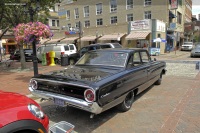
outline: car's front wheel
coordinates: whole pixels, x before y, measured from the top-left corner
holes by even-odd
[[[158,80],[155,82],[155,85],[160,85],[162,80],[162,73],[161,73]]]
[[[120,111],[125,112],[129,110],[132,106],[132,104],[134,100],[134,94],[135,93],[131,92],[125,97],[124,101],[117,106]]]

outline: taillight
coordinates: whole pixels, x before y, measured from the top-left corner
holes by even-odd
[[[64,55],[64,52],[61,52],[61,55]]]
[[[29,85],[33,90],[34,88],[34,90],[38,88],[38,85],[36,80],[31,79]]]
[[[86,101],[89,102],[94,102],[95,100],[95,92],[93,90],[89,89],[87,89],[86,91],[85,89],[84,96]]]

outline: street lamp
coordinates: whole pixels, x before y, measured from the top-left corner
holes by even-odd
[[[34,76],[38,75],[38,64],[36,50],[36,42],[37,42],[35,38],[32,43],[33,55],[33,64]],[[29,6],[27,11],[24,12],[29,13],[30,17],[30,21],[33,22],[34,21],[33,18],[36,12],[39,11],[40,6],[39,1],[40,0],[36,0],[36,7],[34,8],[31,6]],[[35,2],[33,1],[35,0],[31,0],[31,3]],[[23,7],[26,8],[27,4]]]

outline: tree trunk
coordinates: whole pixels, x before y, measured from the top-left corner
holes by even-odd
[[[26,62],[23,48],[23,44],[20,44],[19,47],[20,55],[21,69],[21,70],[26,69]]]

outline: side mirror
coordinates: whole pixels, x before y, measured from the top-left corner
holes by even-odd
[[[155,59],[154,57],[154,61],[157,61],[156,57]]]

